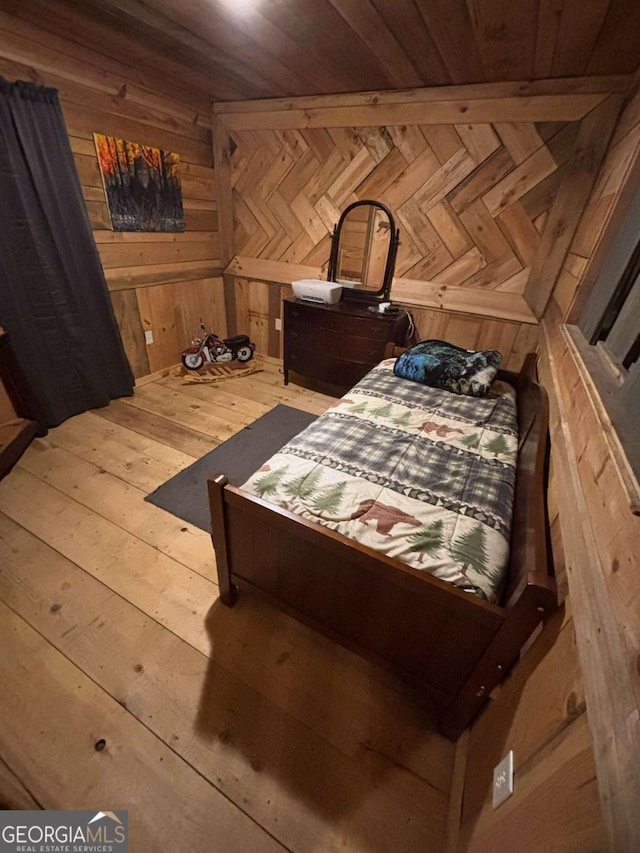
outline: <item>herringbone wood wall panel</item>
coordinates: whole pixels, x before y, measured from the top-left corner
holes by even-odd
[[[517,368],[526,351],[537,344],[537,327],[523,296],[533,262],[567,162],[573,150],[580,122],[515,123],[454,125],[395,125],[375,127],[236,130],[232,132],[231,180],[233,185],[234,253],[236,257],[229,270],[243,277],[244,286],[236,292],[236,307],[253,334],[276,356],[277,342],[270,333],[270,319],[254,300],[260,279],[287,283],[310,268],[326,275],[332,230],[344,208],[353,201],[370,198],[384,202],[396,216],[401,240],[392,297],[412,307],[420,337],[444,337],[466,347],[500,346],[507,362]],[[446,309],[435,315],[427,306]]]
[[[579,126],[577,122],[544,124],[522,123],[370,127],[287,130],[234,131],[233,135],[232,174],[236,256],[327,268],[331,232],[342,210],[353,201],[370,197],[382,201],[394,212],[402,236],[396,268],[396,278],[522,294],[566,160],[570,156]]]

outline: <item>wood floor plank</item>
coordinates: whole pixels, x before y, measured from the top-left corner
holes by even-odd
[[[30,447],[20,460],[19,466],[43,482],[48,483],[69,497],[171,558],[212,581],[216,582],[215,557],[209,534],[144,500],[144,492],[62,448],[47,445],[46,441],[42,441],[36,446]],[[203,501],[206,501],[206,485],[203,483]]]
[[[148,493],[194,462],[194,457],[106,420],[91,412],[86,412],[67,421],[50,431],[46,439],[46,446],[61,447],[90,462]]]
[[[236,394],[229,393],[225,390],[226,384],[232,380],[219,383],[187,384],[183,382],[183,377],[172,375],[159,380],[158,386],[179,390],[185,395],[210,403],[222,412],[228,409],[234,412],[239,412],[250,418],[256,419],[265,414],[272,408],[271,404],[258,402],[251,399],[240,397]],[[238,383],[242,382],[239,377]]]
[[[244,853],[248,850],[275,853],[283,848],[89,678],[4,604],[0,604],[0,645],[6,653],[0,656],[0,676],[4,688],[0,712],[0,744],[5,760],[14,773],[26,782],[38,801],[48,808],[96,809],[96,804],[108,803],[110,809],[128,809],[130,838],[135,851],[182,850],[186,849]],[[107,743],[99,752],[94,746],[102,738]]]
[[[421,779],[398,761],[375,749],[362,750],[353,757],[346,755],[218,664],[214,645],[211,661],[148,618],[25,531],[17,531],[11,521],[0,518],[0,545],[10,535],[28,561],[29,573],[15,551],[5,550],[0,585],[0,596],[52,644],[190,764],[289,849],[388,851],[396,846],[404,851],[438,849],[442,841],[443,822],[433,816],[442,813],[448,793]],[[98,652],[102,646],[111,650],[107,658]]]
[[[222,443],[244,426],[252,422],[254,418],[229,409],[222,410],[213,402],[198,400],[184,393],[181,386],[174,387],[160,386],[154,382],[139,389],[126,401],[129,405],[174,421],[182,425],[211,437]]]
[[[231,379],[225,384],[228,390],[243,397],[261,402],[272,407],[279,404],[289,405],[314,414],[321,414],[335,399],[318,394],[310,397],[308,390],[292,383],[286,386],[276,384],[275,378],[273,385],[269,385],[264,379],[260,380],[252,375],[241,379]],[[325,400],[332,401],[327,404]]]
[[[206,653],[208,642],[204,624],[206,613],[217,596],[217,585],[190,570],[48,485],[43,483],[23,469],[15,469],[0,484],[0,511],[73,562],[82,567],[148,615],[182,637],[194,647]]]
[[[92,411],[96,415],[130,430],[195,458],[203,456],[216,446],[216,442],[209,437],[168,419],[129,405],[124,400],[114,400],[108,406]]]
[[[316,386],[305,377],[300,377],[301,383],[291,383],[287,386],[283,386],[284,378],[282,364],[279,360],[273,359],[265,359],[264,371],[261,377],[264,383],[270,387],[276,389],[283,388],[288,389],[298,396],[305,398],[314,404],[325,407],[319,410],[320,413],[333,404],[336,399],[335,395],[318,390]]]
[[[42,806],[33,797],[26,788],[23,783],[0,757],[0,809],[39,810]]]

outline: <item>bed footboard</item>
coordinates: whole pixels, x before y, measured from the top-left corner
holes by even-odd
[[[515,385],[518,396],[521,443],[518,464],[509,577],[501,607],[383,555],[228,484],[223,474],[210,479],[208,485],[221,600],[230,607],[235,603],[238,585],[253,589],[285,611],[306,622],[355,651],[402,676],[426,697],[438,718],[441,732],[453,740],[467,727],[518,658],[531,633],[557,606],[555,585],[547,563],[546,490],[547,408],[545,392],[524,373],[503,375]]]

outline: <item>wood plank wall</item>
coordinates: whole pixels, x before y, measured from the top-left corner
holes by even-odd
[[[546,82],[545,95],[514,83],[444,89],[216,105],[216,121],[230,134],[232,201],[220,218],[232,218],[233,258],[226,271],[243,283],[234,293],[237,315],[250,323],[236,331],[248,331],[271,355],[278,355],[278,338],[271,333],[282,294],[266,300],[261,282],[281,287],[296,278],[326,276],[332,230],[343,208],[353,201],[371,197],[386,203],[395,214],[402,235],[391,298],[412,308],[420,337],[442,337],[469,348],[499,346],[509,367],[518,369],[525,353],[537,345],[537,318],[525,297],[526,289],[537,291],[538,274],[529,279],[546,242],[557,251],[557,223],[549,236],[547,224],[572,165],[579,136],[606,138],[614,116],[600,117],[598,135],[590,128],[583,130],[587,116],[606,105],[610,113],[616,110],[607,90],[621,86],[620,80]],[[597,156],[580,160],[598,164]]]
[[[552,440],[556,446],[557,491],[563,509],[560,518],[569,570],[569,588],[574,607],[576,632],[582,665],[600,789],[612,851],[640,850],[640,823],[636,814],[640,796],[640,678],[638,630],[640,623],[640,578],[639,569],[640,518],[637,514],[639,486],[628,475],[608,418],[591,384],[581,358],[561,323],[577,320],[600,263],[613,238],[627,200],[640,184],[640,80],[637,76],[632,93],[616,129],[610,149],[570,249],[542,324],[541,348],[545,381],[552,393]]]
[[[629,493],[625,490],[612,451],[611,432],[563,323],[578,316],[590,278],[596,271],[596,253],[609,243],[616,226],[614,215],[629,187],[630,175],[640,156],[640,96],[636,91],[627,102],[565,258],[542,322],[540,371],[551,402],[552,461],[553,553],[566,598],[564,611],[547,628],[538,646],[533,646],[484,717],[470,732],[467,750],[467,773],[458,850],[466,853],[512,847],[535,850],[636,850],[640,845],[637,813],[640,791],[638,642],[636,629],[640,621],[638,555],[640,520],[631,510]],[[515,795],[496,811],[491,808],[491,768],[513,748],[516,770]]]
[[[209,104],[193,98],[168,95],[147,85],[140,71],[117,60],[85,50],[77,41],[61,39],[38,27],[0,11],[0,72],[7,80],[24,79],[55,87],[58,91],[88,211],[127,354],[137,378],[178,362],[182,350],[199,330],[200,317],[220,333],[227,333],[218,230]],[[177,234],[149,233],[118,233],[111,230],[92,133],[112,135],[178,152],[181,162],[181,177],[187,231]],[[153,332],[154,344],[146,345],[144,331]]]
[[[600,805],[591,735],[586,708],[583,677],[577,652],[571,599],[565,598],[562,608],[546,626],[542,634],[526,652],[489,707],[470,731],[466,751],[466,772],[457,851],[467,853],[504,849],[540,851],[555,849],[564,853],[607,850],[607,835]],[[492,805],[492,770],[511,749],[514,754],[514,795],[495,811]],[[563,596],[567,593],[558,510],[553,495],[553,545],[555,566]]]

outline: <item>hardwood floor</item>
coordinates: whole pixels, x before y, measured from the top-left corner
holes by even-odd
[[[319,414],[333,399],[297,385],[283,386],[277,361],[264,359],[261,372],[215,385],[184,385],[174,371],[139,385],[134,396],[73,418],[34,442],[0,486],[0,808],[128,808],[131,851],[385,851],[444,851],[455,746],[435,733],[427,714],[395,679],[245,593],[232,611],[218,603],[214,556],[208,534],[143,501],[144,495],[280,401]]]

